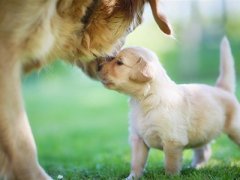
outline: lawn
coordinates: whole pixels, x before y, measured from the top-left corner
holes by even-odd
[[[43,73],[28,76],[23,79],[23,89],[26,107],[38,148],[39,160],[41,164],[52,177],[56,180],[58,175],[63,175],[64,179],[78,180],[79,179],[122,179],[128,176],[130,165],[130,147],[128,143],[128,97],[119,93],[105,89],[99,82],[90,80],[79,69],[69,66],[59,64],[61,68],[65,68],[64,73],[56,73],[50,68],[43,70]],[[145,173],[143,179],[226,179],[240,179],[240,149],[225,136],[221,135],[212,145],[213,151],[213,155],[207,166],[199,170],[189,169],[192,153],[189,149],[184,152],[184,161],[182,175],[174,177],[164,176],[163,153],[157,150],[151,150],[147,168]],[[206,82],[212,84],[215,80],[208,80],[201,79],[201,82]],[[240,89],[237,94],[240,95]]]

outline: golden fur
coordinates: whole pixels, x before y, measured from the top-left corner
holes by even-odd
[[[124,38],[140,23],[144,5],[147,0],[1,0],[0,3],[0,179],[9,179],[32,180],[51,179],[44,171],[38,163],[35,144],[24,107],[21,92],[21,75],[23,71],[27,72],[40,67],[58,58],[63,59],[71,63],[76,64],[92,77],[95,77],[96,72],[97,58],[113,55],[120,49],[124,42]],[[156,6],[157,0],[149,0],[156,20],[163,32],[171,35],[171,31],[165,18]]]
[[[215,87],[202,84],[186,84],[178,85],[170,79],[160,63],[156,55],[147,49],[136,47],[123,49],[112,61],[103,63],[99,72],[99,76],[102,82],[106,87],[122,92],[131,96],[130,105],[131,109],[130,118],[130,139],[132,150],[132,160],[131,173],[127,179],[137,179],[141,177],[147,159],[149,148],[155,148],[163,150],[165,157],[165,169],[167,174],[178,174],[181,169],[182,153],[185,148],[194,148],[194,157],[192,163],[193,167],[198,168],[205,164],[210,157],[211,153],[210,145],[207,144],[222,132],[226,133],[236,144],[240,145],[240,105],[234,93],[235,87],[235,75],[233,58],[231,52],[230,46],[226,38],[224,38],[221,45],[221,69],[219,78]]]

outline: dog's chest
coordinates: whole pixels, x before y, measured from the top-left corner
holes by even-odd
[[[20,28],[19,29],[17,34],[22,36],[22,45],[25,49],[24,53],[24,57],[27,59],[41,59],[47,55],[49,53],[53,46],[55,37],[54,38],[53,30],[53,26],[51,21],[55,13],[56,0],[52,0],[54,1],[45,2],[42,4],[39,3],[42,6],[38,7],[35,7],[39,4],[37,3],[34,3],[35,6],[31,8],[33,9],[36,8],[36,12],[31,17],[24,17],[27,19],[23,22],[25,22],[25,27],[24,25]],[[23,33],[19,30],[21,30],[24,29]],[[25,38],[25,34],[27,35]]]

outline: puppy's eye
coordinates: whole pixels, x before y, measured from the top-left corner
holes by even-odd
[[[120,66],[123,65],[123,62],[119,60],[118,61],[117,59],[116,64]]]

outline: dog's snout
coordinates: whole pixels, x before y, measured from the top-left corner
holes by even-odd
[[[108,56],[106,59],[107,62],[109,62],[113,60],[115,58],[111,56]]]
[[[106,63],[111,61],[115,58],[111,56],[107,56],[107,57],[100,59],[97,65],[97,70],[98,72],[101,71],[105,63]]]
[[[102,70],[103,64],[104,63],[99,63],[97,67],[97,70],[98,72]]]

